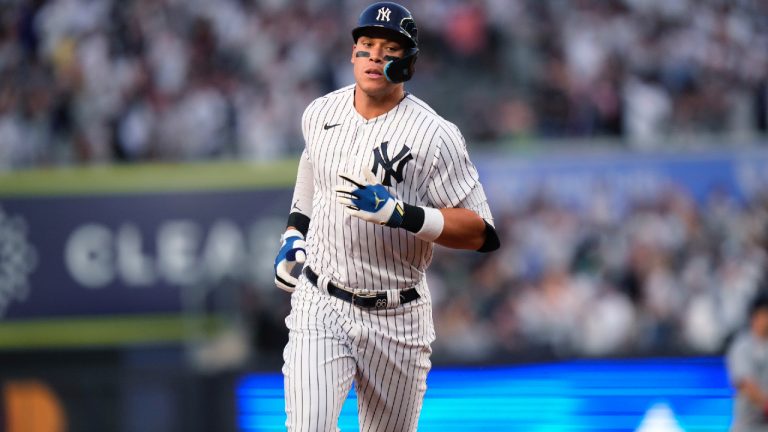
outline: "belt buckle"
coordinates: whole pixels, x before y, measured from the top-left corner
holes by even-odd
[[[357,303],[356,298],[363,299],[367,299],[376,298],[377,296],[378,295],[374,293],[362,294],[357,290],[353,290],[352,293],[352,304],[360,306],[364,306]],[[376,307],[378,308],[378,300],[376,303]]]

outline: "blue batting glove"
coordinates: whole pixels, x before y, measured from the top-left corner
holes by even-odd
[[[334,189],[337,195],[337,202],[345,206],[345,211],[349,214],[367,221],[396,228],[402,224],[404,209],[402,201],[398,200],[382,185],[378,181],[370,170],[364,171],[365,179],[344,174],[338,174],[341,178],[353,184],[353,186],[345,185],[337,185]]]
[[[276,286],[288,292],[294,292],[298,280],[291,273],[297,265],[305,263],[306,257],[306,244],[302,233],[294,229],[289,229],[281,237],[281,247],[275,260],[274,266],[275,270],[275,282]]]

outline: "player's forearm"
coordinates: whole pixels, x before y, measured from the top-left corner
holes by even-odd
[[[444,222],[443,229],[439,237],[434,242],[440,245],[451,248],[462,249],[477,250],[481,248],[485,241],[486,236],[484,220],[474,212],[470,210],[462,208],[446,208],[440,210],[444,218]]]
[[[427,207],[419,207],[405,204],[402,223],[398,226],[414,233],[418,237],[424,240],[436,243],[449,248],[473,250],[481,252],[490,252],[500,248],[500,240],[494,227],[474,211],[466,208],[448,208],[438,209]]]

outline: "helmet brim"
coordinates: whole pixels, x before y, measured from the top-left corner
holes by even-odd
[[[352,30],[353,41],[356,43],[361,36],[375,37],[379,37],[395,41],[405,48],[413,48],[416,46],[414,42],[407,33],[397,31],[388,26],[380,25],[359,26]]]

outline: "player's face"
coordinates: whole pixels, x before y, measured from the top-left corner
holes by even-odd
[[[360,36],[353,47],[351,61],[354,66],[354,74],[357,85],[362,91],[371,96],[383,96],[395,90],[400,84],[394,84],[389,82],[384,75],[384,68],[387,62],[396,58],[401,58],[404,54],[404,48],[397,42],[386,38],[378,37]]]

